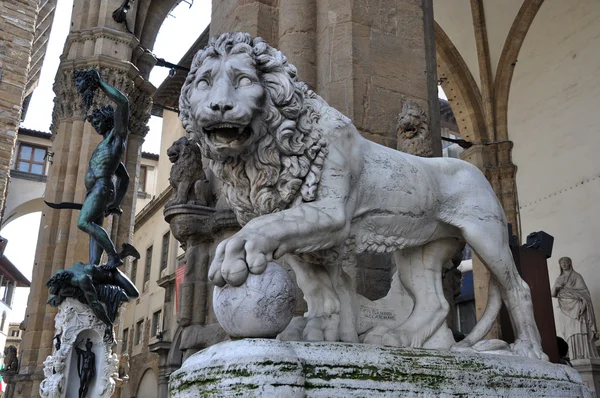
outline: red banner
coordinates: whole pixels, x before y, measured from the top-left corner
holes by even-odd
[[[184,263],[183,265],[176,269],[175,276],[175,286],[176,306],[176,312],[177,314],[179,308],[178,304],[179,292],[179,285],[184,281],[184,277],[186,265]]]

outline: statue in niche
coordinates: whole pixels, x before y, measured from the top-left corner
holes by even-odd
[[[13,345],[4,348],[4,371],[13,372],[18,372],[18,367],[17,348]]]
[[[123,353],[119,359],[118,370],[118,378],[124,381],[130,380],[129,379],[129,373],[130,367],[129,360],[129,356],[127,353]]]
[[[427,157],[433,157],[431,145],[431,138],[429,130],[427,115],[420,105],[413,101],[409,101],[404,103],[402,110],[397,119],[397,134],[398,150],[407,153],[418,156]]]
[[[100,89],[117,105],[116,109],[108,105],[94,110],[86,118],[103,138],[92,154],[84,181],[87,191],[83,204],[65,202],[56,204],[46,202],[50,207],[58,209],[81,209],[77,226],[90,235],[89,250],[89,263],[76,262],[71,268],[58,271],[46,284],[50,292],[48,303],[53,306],[57,306],[67,297],[72,297],[90,306],[95,315],[106,325],[104,340],[109,343],[114,341],[112,328],[120,305],[130,299],[139,297],[139,293],[133,283],[118,268],[126,257],[140,258],[139,252],[129,243],[123,243],[121,251],[117,252],[112,241],[102,226],[104,218],[112,214],[122,215],[120,204],[127,191],[129,180],[129,176],[121,159],[126,147],[129,121],[129,103],[125,95],[101,79],[97,70],[91,68],[86,71],[74,71],[74,82],[81,96],[86,115],[93,101],[96,90]],[[108,259],[107,264],[100,264],[103,251],[107,253]]]
[[[80,385],[78,393],[79,398],[85,398],[88,392],[89,386],[96,374],[95,355],[92,351],[93,346],[93,342],[88,338],[85,345],[85,350],[78,348],[82,341],[75,343],[74,347],[76,351],[77,359],[77,370],[80,381]]]
[[[568,257],[563,257],[558,260],[561,272],[552,289],[552,296],[558,299],[559,307],[561,311],[562,325],[562,334],[568,345],[571,360],[578,359],[595,358],[599,358],[595,343],[599,338],[590,292],[586,285],[582,276],[573,269],[572,260]]]
[[[181,137],[172,144],[167,151],[167,155],[173,164],[170,173],[170,183],[174,190],[174,196],[164,207],[183,204],[190,204],[206,206],[212,201],[209,183],[205,175],[202,164],[202,156],[200,148],[196,141],[190,140],[186,137]]]
[[[470,349],[486,335],[498,313],[502,299],[508,308],[517,339],[509,348],[514,354],[548,360],[542,350],[528,288],[517,272],[508,243],[506,218],[497,197],[486,178],[476,167],[458,159],[421,158],[378,145],[363,138],[349,119],[333,108],[298,79],[295,67],[287,63],[286,57],[263,40],[238,31],[212,38],[208,46],[195,56],[180,97],[180,117],[187,132],[198,141],[211,169],[223,183],[223,192],[243,229],[218,245],[208,277],[217,286],[244,284],[249,273],[261,274],[269,261],[283,257],[293,268],[308,305],[307,318],[302,334],[304,340],[363,342],[397,346],[423,347],[445,321],[448,309],[441,283],[442,267],[465,241],[474,249],[492,274],[487,308],[480,322],[463,341],[436,348]],[[357,253],[394,253],[401,283],[415,300],[412,310],[404,322],[397,325],[382,324],[361,331],[356,316],[360,300],[367,300],[354,294],[350,279],[330,251],[340,251],[343,245]]]

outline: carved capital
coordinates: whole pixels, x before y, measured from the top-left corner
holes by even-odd
[[[103,56],[96,56],[83,61],[64,61],[59,68],[54,86],[55,97],[54,101],[55,105],[53,111],[51,131],[55,134],[59,123],[63,120],[73,118],[83,120],[85,116],[81,98],[72,79],[74,70],[85,70],[91,67],[96,68],[107,83],[121,91],[128,97],[130,105],[130,130],[133,135],[145,136],[148,131],[148,124],[152,103],[152,95],[155,90],[153,85],[141,77],[138,70],[129,62],[116,61],[112,58]],[[105,105],[113,104],[99,89],[89,110]]]

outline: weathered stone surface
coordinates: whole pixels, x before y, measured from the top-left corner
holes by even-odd
[[[267,265],[265,272],[260,275],[251,274],[244,285],[237,287],[227,285],[223,287],[215,287],[213,297],[213,308],[218,321],[225,331],[232,337],[275,337],[286,328],[294,314],[296,302],[296,290],[295,285],[288,273],[278,264],[272,262]]]
[[[170,398],[205,397],[387,397],[447,397],[458,396],[481,397],[581,397],[590,398],[594,395],[582,383],[581,378],[573,368],[530,359],[508,356],[461,354],[419,349],[407,349],[336,343],[282,342],[276,340],[247,339],[221,343],[193,355],[170,378]]]
[[[308,304],[305,327],[298,338],[311,341],[336,341],[373,343],[385,345],[435,348],[478,349],[475,344],[484,337],[500,309],[501,299],[509,310],[518,339],[509,348],[514,354],[544,359],[528,288],[519,276],[508,245],[505,216],[488,181],[474,166],[456,159],[429,159],[400,152],[366,141],[352,122],[297,80],[295,69],[280,52],[248,34],[237,32],[214,37],[197,56],[180,97],[180,115],[184,128],[199,143],[212,171],[223,182],[223,192],[243,229],[221,242],[209,270],[209,279],[218,287],[244,285],[248,276],[262,274],[269,261],[285,256],[292,266]],[[442,267],[460,248],[465,241],[480,254],[497,283],[490,291],[490,302],[485,315],[466,338],[456,345],[451,338],[439,336],[438,332],[448,335],[445,320],[449,306],[444,297],[441,280]],[[398,317],[385,317],[367,329],[358,314],[361,297],[355,294],[355,287],[343,270],[356,261],[354,253],[393,253],[400,281],[414,299],[411,307],[390,289],[388,304],[395,310],[408,309],[409,316],[401,324]],[[227,76],[240,70],[248,71],[236,83]],[[246,50],[240,53],[230,50],[237,45]],[[209,81],[202,77],[208,74],[219,76]]]

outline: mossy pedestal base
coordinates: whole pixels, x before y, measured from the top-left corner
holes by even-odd
[[[427,397],[593,397],[576,371],[568,367],[520,357],[442,352],[430,350],[384,347],[362,344],[292,342],[261,339],[247,339],[221,343],[199,352],[187,359],[181,368],[170,376],[170,398],[199,397]]]

